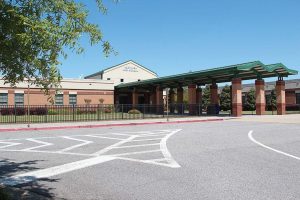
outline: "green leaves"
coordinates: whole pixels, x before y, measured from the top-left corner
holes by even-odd
[[[64,50],[66,47],[80,54],[85,51],[79,42],[80,37],[87,35],[90,40],[90,44],[94,45],[98,43],[102,43],[102,50],[105,56],[115,53],[109,42],[103,39],[103,35],[98,26],[87,21],[88,11],[84,5],[74,0],[2,0],[0,4],[0,70],[5,80],[13,85],[26,79],[30,79],[34,83],[40,86],[47,92],[51,88],[58,87],[61,76],[57,67],[60,63],[59,58],[61,54],[65,59],[67,55]],[[107,11],[101,0],[96,0],[99,9],[104,15]]]

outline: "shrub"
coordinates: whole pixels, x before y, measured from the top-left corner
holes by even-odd
[[[104,113],[112,113],[112,110],[109,108],[105,108]]]
[[[57,115],[58,113],[58,111],[51,109],[49,110],[48,111],[48,115]]]
[[[35,108],[35,113],[34,111],[35,115],[46,115],[48,111],[47,108],[43,107],[38,107],[40,108]]]
[[[17,107],[15,110],[15,114],[18,116],[21,116],[26,114],[25,108],[21,107]]]
[[[140,114],[142,113],[138,110],[136,109],[132,109],[128,111],[128,114]]]
[[[287,105],[286,107],[286,111],[300,111],[300,105]]]
[[[2,115],[12,115],[14,112],[14,108],[1,108],[0,113]]]

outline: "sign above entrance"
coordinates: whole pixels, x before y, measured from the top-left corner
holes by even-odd
[[[133,66],[125,66],[123,70],[123,71],[128,72],[138,72],[138,71],[137,67]]]

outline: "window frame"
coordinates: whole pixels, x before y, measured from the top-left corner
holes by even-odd
[[[77,105],[77,94],[69,94],[69,105]],[[73,97],[75,97],[75,102],[73,98]],[[71,99],[71,97],[72,97],[72,98]],[[72,101],[72,102],[71,103],[71,101]]]
[[[7,106],[8,104],[8,93],[0,93],[0,106]],[[2,97],[4,99],[5,97],[5,101],[2,101]]]
[[[24,106],[24,99],[25,101],[24,97],[24,93],[15,93],[14,98],[14,104],[17,106]],[[22,99],[21,101],[19,100]]]
[[[60,106],[64,105],[64,98],[63,94],[55,94],[55,105],[59,105]],[[60,99],[61,96],[61,101],[59,98],[59,102],[58,100],[58,96]]]

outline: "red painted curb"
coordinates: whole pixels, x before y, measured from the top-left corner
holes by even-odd
[[[188,120],[182,121],[164,122],[146,122],[136,123],[118,124],[112,124],[94,125],[87,125],[69,126],[64,126],[46,127],[28,128],[12,128],[0,129],[0,132],[21,131],[25,131],[42,130],[52,130],[67,129],[86,128],[91,128],[106,127],[125,126],[132,126],[145,125],[164,124],[169,124],[188,123],[203,122],[220,121],[224,121],[224,119],[207,119],[205,120]]]

